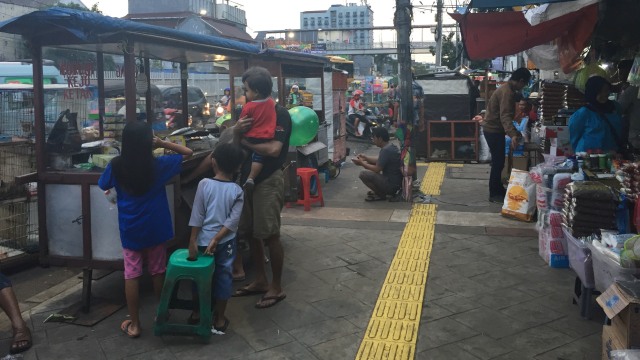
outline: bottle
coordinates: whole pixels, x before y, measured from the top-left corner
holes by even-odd
[[[598,154],[594,153],[590,153],[589,156],[589,160],[590,164],[589,168],[592,170],[596,170],[599,169],[599,161]]]
[[[573,181],[583,181],[585,180],[585,176],[583,171],[583,167],[584,161],[582,158],[578,158],[578,172],[571,175],[572,182]]]

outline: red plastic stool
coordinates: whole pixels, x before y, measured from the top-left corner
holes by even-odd
[[[324,203],[321,186],[321,183],[317,169],[313,168],[297,168],[297,174],[301,179],[303,190],[303,199],[298,199],[296,203],[299,204],[304,205],[304,211],[310,211],[311,205],[313,203],[320,202],[321,206],[324,207]],[[317,195],[310,195],[311,182],[311,178],[315,176],[316,180],[317,188]]]

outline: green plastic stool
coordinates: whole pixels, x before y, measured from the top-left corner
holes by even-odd
[[[214,258],[200,253],[196,261],[188,260],[188,249],[177,249],[170,257],[166,273],[165,280],[158,309],[154,332],[155,336],[168,335],[192,335],[199,336],[203,341],[208,341],[211,336],[212,313],[211,304],[211,284],[214,271]],[[191,301],[177,301],[173,298],[177,291],[177,285],[180,280],[194,280],[198,290],[200,311],[200,324],[193,325],[182,323],[169,323],[166,315],[170,308],[190,310],[194,309]]]

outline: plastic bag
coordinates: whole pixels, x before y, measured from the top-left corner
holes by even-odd
[[[536,185],[531,179],[527,171],[513,169],[511,174],[507,191],[501,213],[503,216],[529,222],[533,220],[536,208]]]
[[[54,153],[62,153],[77,152],[81,150],[82,140],[79,131],[78,132],[77,119],[78,113],[71,113],[69,109],[61,112],[50,133],[47,140],[47,146],[48,150]]]
[[[559,173],[554,175],[553,179],[553,183],[552,187],[553,191],[550,204],[552,209],[559,209],[564,206],[565,198],[564,199],[565,189],[566,185],[572,181],[570,173]]]
[[[574,79],[574,85],[580,92],[584,93],[586,84],[589,78],[594,75],[600,76],[608,80],[608,75],[606,71],[599,66],[601,65],[594,61],[589,64],[581,69],[577,71],[576,75]]]
[[[610,354],[610,359],[613,360],[640,360],[640,350],[613,350]]]
[[[479,160],[481,162],[490,162],[491,160],[491,154],[489,149],[488,144],[484,136],[483,128],[481,126],[480,129],[479,139],[480,143]]]
[[[552,190],[539,184],[536,184],[536,204],[538,208],[539,211],[546,211],[550,209],[549,205],[550,199],[552,192]]]
[[[539,164],[530,168],[529,173],[532,180],[533,181],[537,184],[542,184],[543,180],[543,173],[542,168]]]

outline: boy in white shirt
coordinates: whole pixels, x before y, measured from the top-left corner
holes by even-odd
[[[244,158],[243,150],[235,144],[219,144],[212,153],[212,164],[215,176],[211,179],[205,178],[199,182],[189,223],[192,228],[189,247],[189,258],[197,258],[199,250],[206,256],[215,256],[215,269],[212,281],[212,302],[215,302],[214,309],[215,315],[211,330],[213,334],[223,335],[229,325],[229,321],[224,315],[227,303],[232,294],[232,264],[236,254],[236,235],[244,201],[242,188],[233,181],[233,177],[239,170]],[[199,308],[197,304],[189,320],[191,323],[199,321]]]

